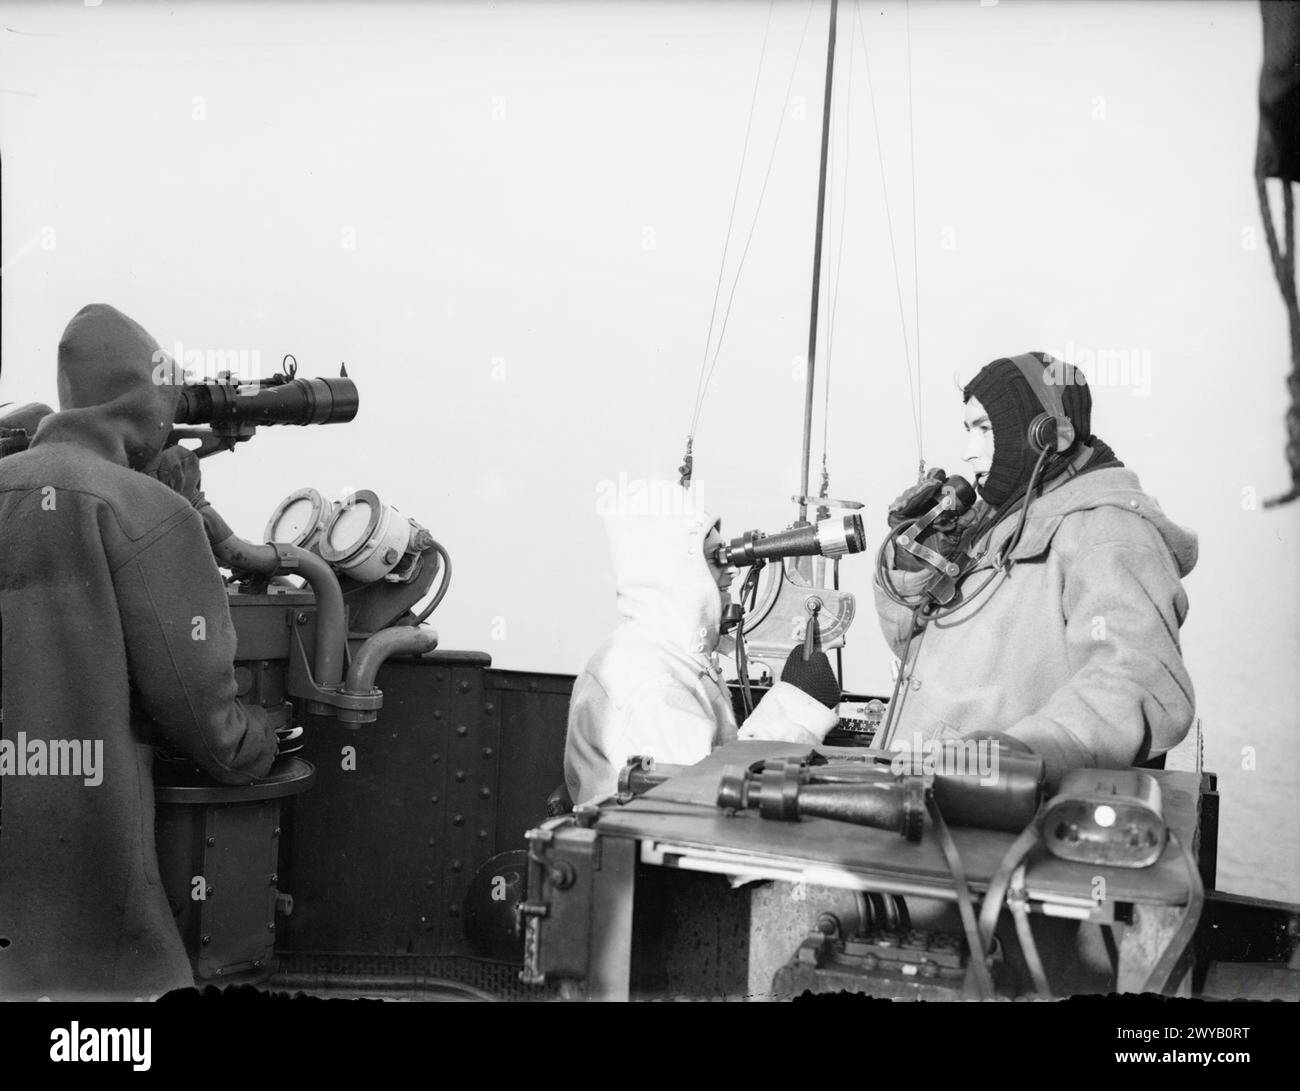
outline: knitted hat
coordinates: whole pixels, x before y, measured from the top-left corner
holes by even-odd
[[[1082,371],[1039,351],[1010,358],[999,358],[986,365],[963,390],[964,401],[974,397],[983,405],[994,431],[994,453],[990,469],[979,491],[987,503],[996,508],[1003,505],[1026,489],[1040,453],[1030,445],[1028,431],[1033,420],[1044,412],[1069,418],[1074,427],[1075,439],[1065,452],[1050,454],[1039,480],[1047,483],[1067,469],[1071,458],[1091,437],[1091,395]]]

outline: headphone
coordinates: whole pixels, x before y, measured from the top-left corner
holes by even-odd
[[[1055,415],[1044,412],[1035,417],[1028,429],[1028,444],[1036,453],[1040,454],[1047,450],[1053,450],[1057,453],[1064,453],[1073,445],[1076,435],[1074,426],[1068,417]]]
[[[1040,394],[1049,410],[1036,416],[1030,423],[1027,434],[1027,441],[1032,450],[1040,455],[1046,451],[1065,453],[1076,441],[1076,431],[1073,423],[1065,412],[1060,386],[1047,378],[1047,362],[1034,354],[1023,354],[1012,359],[1036,392]]]

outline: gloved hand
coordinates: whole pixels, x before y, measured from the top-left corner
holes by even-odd
[[[177,444],[163,450],[154,465],[148,470],[149,474],[189,501],[197,509],[201,509],[208,504],[201,490],[201,471],[198,457],[189,449]]]
[[[888,513],[888,520],[891,530],[922,516],[937,503],[946,478],[937,476],[942,470],[931,471],[936,475],[906,489],[891,503]],[[973,505],[960,516],[947,511],[933,521],[919,537],[917,542],[951,559],[960,544],[962,536],[980,517],[980,505]],[[894,565],[901,571],[931,571],[930,567],[904,549],[894,547]]]
[[[819,628],[814,618],[810,623],[814,628],[814,641],[812,653],[805,659],[805,645],[796,646],[787,658],[780,680],[789,683],[809,695],[829,709],[836,708],[841,697],[838,680],[828,658],[821,648]]]
[[[302,737],[305,729],[293,724],[290,718],[290,705],[286,703],[277,706],[246,706],[250,715],[256,715],[261,718],[273,729],[277,744],[276,757],[299,752],[303,746]]]
[[[904,523],[915,519],[926,513],[938,500],[945,479],[928,476],[925,480],[906,489],[889,505],[887,516],[889,526],[891,530]]]

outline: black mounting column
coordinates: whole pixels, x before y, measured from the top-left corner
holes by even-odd
[[[813,270],[810,325],[807,363],[799,513],[799,521],[807,520],[807,499],[810,494],[810,465],[815,368],[825,203],[836,34],[838,0],[831,0],[820,153],[819,177]]]

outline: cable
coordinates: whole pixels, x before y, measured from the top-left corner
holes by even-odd
[[[813,0],[810,1],[799,44],[783,100],[779,123],[748,235],[739,259],[729,295],[712,361],[701,385],[701,393],[690,431],[691,436],[696,432],[708,391],[708,382],[716,368],[737,288],[758,221],[787,113],[787,107],[796,74],[813,8]]]
[[[735,626],[735,663],[745,711],[747,717],[753,712],[754,702],[749,677],[747,650],[744,645],[744,622],[743,615],[752,609],[757,595],[758,578],[766,562],[761,560],[751,565],[742,584],[738,597],[742,610],[742,620]]]
[[[1039,821],[1042,809],[1012,844],[1003,858],[991,879],[981,907],[979,922],[981,940],[987,946],[993,938],[1004,900],[1014,872],[1041,839]]]
[[[1052,448],[1045,446],[1040,453],[1027,485],[1020,508],[1020,516],[1015,530],[1001,550],[997,566],[1005,565],[1009,574],[1011,561],[1010,555],[1018,545],[1023,533],[1031,500],[1035,486],[1039,481],[1041,473]]]
[[[980,938],[986,949],[991,949],[999,917],[1013,879],[1017,874],[1023,881],[1023,862],[1041,839],[1040,819],[1042,808],[1008,849],[991,879],[982,903],[979,920]],[[1024,910],[1023,903],[1016,901],[1008,905],[1013,914],[1018,937],[1030,975],[1040,996],[1047,998],[1050,994],[1027,918],[1022,921]]]
[[[904,353],[909,379],[909,396],[912,404],[913,422],[916,436],[918,459],[922,459],[921,429],[915,384],[919,385],[919,380],[913,379],[912,356],[906,328],[905,310],[902,297],[894,233],[880,135],[870,68],[869,52],[864,31],[859,20],[857,27],[863,46],[868,93],[871,104],[872,116],[887,224],[900,318],[900,324],[904,345]]]
[[[840,692],[844,693],[843,668],[843,647],[836,647],[836,664],[837,680]],[[840,591],[839,572],[840,558],[836,557],[832,562],[833,582],[833,590]]]
[[[441,602],[449,587],[452,571],[451,557],[440,543],[433,541],[432,546],[441,556],[443,563],[442,576],[437,593],[425,608],[409,624],[413,626],[419,626],[428,618]]]
[[[1189,893],[1187,909],[1177,931],[1153,968],[1143,988],[1143,992],[1165,993],[1178,984],[1186,967],[1186,959],[1191,951],[1191,943],[1199,922],[1204,902],[1204,888],[1196,861],[1188,849],[1171,829],[1168,834],[1169,838],[1180,851],[1188,873]]]
[[[913,642],[918,633],[917,619],[920,608],[918,605],[913,611],[909,625],[909,633],[903,649],[894,686],[888,705],[885,721],[873,741],[873,746],[877,749],[884,749],[890,745],[897,720],[901,713],[900,687],[907,674],[907,662],[910,655]]]
[[[711,311],[711,315],[699,373],[690,432],[693,433],[700,403],[704,372],[707,365],[726,262],[738,201],[756,108],[757,97],[770,33],[771,21],[775,0],[770,0],[758,66],[756,72],[740,162],[728,222]]]
[[[985,951],[979,932],[968,885],[958,850],[931,790],[926,791],[926,803],[942,850],[948,865],[957,897],[958,906],[969,949],[969,964],[978,998],[990,998],[995,994]]]
[[[746,716],[751,715],[754,709],[754,702],[749,677],[747,653],[744,643],[743,633],[738,630],[735,641],[735,663],[742,696],[742,701]]]
[[[1052,994],[1032,931],[1024,897],[1024,867],[1022,863],[1015,870],[1012,883],[1012,896],[1009,901],[1009,906],[1015,925],[1017,937],[1028,969],[1036,991],[1041,999],[1050,999]]]
[[[1300,498],[1300,350],[1296,347],[1300,339],[1300,313],[1295,276],[1294,194],[1290,181],[1282,179],[1284,241],[1280,243],[1276,232],[1265,176],[1257,172],[1255,177],[1257,196],[1270,258],[1287,313],[1292,346],[1291,370],[1286,382],[1292,397],[1286,416],[1288,439],[1285,450],[1292,476],[1292,487],[1284,494],[1265,500],[1263,506],[1267,510]]]

